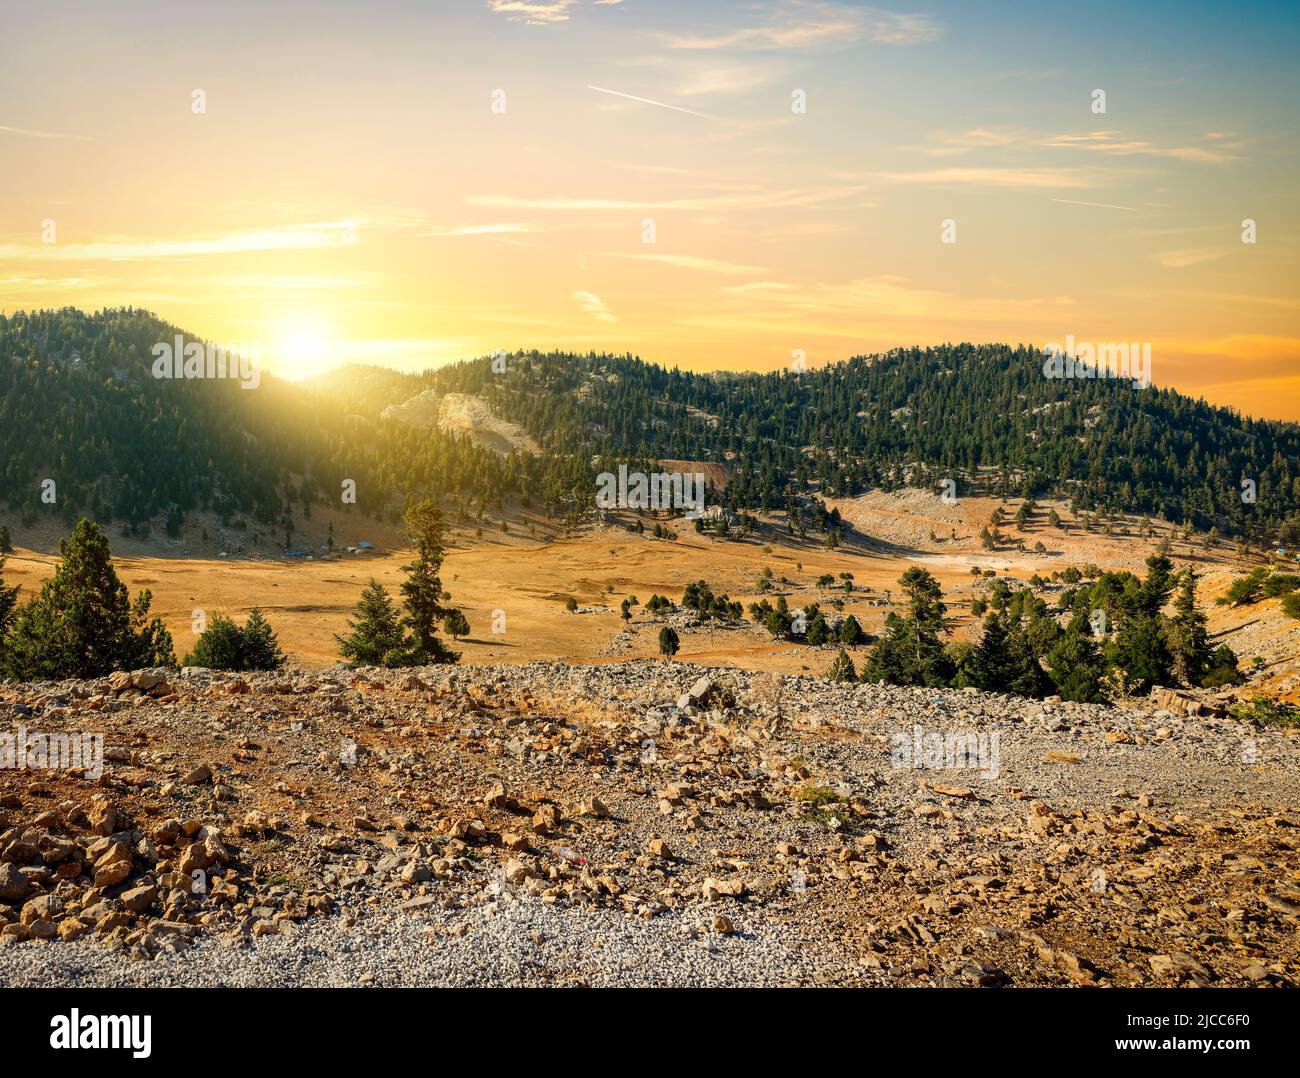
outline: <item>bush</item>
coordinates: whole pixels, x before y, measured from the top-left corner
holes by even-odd
[[[679,651],[680,641],[678,635],[671,626],[662,626],[658,638],[658,647],[661,654],[670,659]]]
[[[216,615],[195,643],[194,651],[184,658],[184,665],[231,671],[275,670],[284,664],[285,656],[279,647],[275,634],[259,609],[254,609],[242,628],[223,615]]]
[[[1300,591],[1296,591],[1288,594],[1283,598],[1282,605],[1283,612],[1290,617],[1295,618],[1300,618]]]
[[[1207,671],[1201,679],[1201,687],[1214,688],[1229,685],[1241,685],[1247,680],[1238,668],[1238,659],[1233,650],[1225,644],[1219,646],[1210,656]]]
[[[1264,581],[1263,590],[1264,596],[1269,598],[1284,597],[1296,592],[1300,587],[1300,575],[1292,573],[1279,573],[1275,572]]]
[[[857,673],[851,658],[842,648],[837,654],[827,671],[825,676],[832,681],[845,682],[856,681]]]
[[[444,632],[455,640],[468,634],[470,626],[463,612],[456,608],[446,615],[443,620],[443,626]]]
[[[1262,725],[1300,726],[1300,708],[1293,704],[1279,700],[1274,700],[1261,696],[1256,696],[1250,703],[1239,702],[1229,707],[1229,712],[1236,718]]]

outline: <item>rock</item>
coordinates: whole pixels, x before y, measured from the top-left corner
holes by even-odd
[[[115,841],[94,865],[94,882],[96,887],[109,887],[120,883],[128,877],[132,869],[132,857],[130,849],[123,843]]]
[[[209,765],[204,763],[196,766],[184,775],[179,781],[184,785],[200,785],[208,783],[212,777],[212,770]]]
[[[96,798],[92,802],[87,814],[90,831],[97,836],[107,836],[117,831],[117,811],[113,802],[105,798]]]
[[[1134,739],[1132,735],[1125,731],[1119,730],[1105,732],[1105,739],[1107,743],[1116,744],[1135,744]]]
[[[507,861],[504,872],[506,881],[513,885],[521,884],[534,877],[535,873],[531,867],[519,859],[513,858]]]
[[[706,901],[713,901],[720,897],[741,898],[746,892],[746,886],[742,880],[731,880],[723,881],[709,876],[701,885],[700,889]]]
[[[241,823],[242,830],[248,834],[258,835],[266,833],[272,829],[269,817],[265,812],[258,810],[252,810],[245,814]]]
[[[661,838],[655,838],[650,841],[648,848],[651,855],[663,859],[671,860],[673,855],[667,843]]]
[[[0,899],[12,901],[20,900],[27,896],[32,887],[31,883],[15,864],[8,862],[0,862]]]
[[[731,935],[734,931],[734,927],[732,921],[724,915],[718,914],[712,919],[711,926],[713,932],[724,935]]]
[[[599,798],[592,796],[591,798],[579,804],[577,811],[577,815],[599,818],[608,818],[610,814],[608,808]]]
[[[142,884],[120,895],[120,902],[130,911],[136,913],[143,913],[152,906],[158,893],[158,887],[153,884]]]
[[[406,884],[418,884],[432,879],[432,873],[427,866],[418,862],[413,861],[407,863],[402,869],[400,875],[401,881]]]
[[[715,684],[712,678],[706,675],[700,677],[686,692],[680,695],[677,701],[677,708],[683,711],[691,707],[699,707],[705,704],[714,690]]]
[[[131,677],[131,684],[137,691],[144,692],[155,690],[158,695],[166,693],[169,689],[165,676],[158,671],[144,670],[135,672]]]
[[[1149,962],[1154,973],[1159,976],[1171,976],[1177,979],[1195,978],[1202,980],[1209,980],[1209,974],[1207,970],[1188,955],[1184,953],[1175,952],[1170,954],[1155,955],[1150,957]]]
[[[490,788],[483,798],[483,803],[485,807],[498,809],[505,808],[508,802],[505,786],[501,783],[497,783]]]

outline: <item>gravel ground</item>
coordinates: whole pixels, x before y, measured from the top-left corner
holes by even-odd
[[[753,918],[736,918],[736,934],[725,936],[707,931],[707,920],[694,913],[640,919],[610,911],[562,909],[532,900],[507,899],[487,908],[428,916],[385,910],[366,910],[350,928],[342,916],[309,922],[292,935],[263,938],[237,949],[209,937],[182,954],[161,953],[151,961],[138,961],[96,943],[13,945],[0,949],[0,987],[60,985],[66,987],[525,987],[548,986],[635,987],[780,987],[831,983],[838,976],[825,943],[759,912]]]

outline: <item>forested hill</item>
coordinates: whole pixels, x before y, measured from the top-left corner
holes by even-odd
[[[14,510],[38,511],[42,478],[57,478],[60,509],[136,523],[204,508],[273,520],[319,500],[337,499],[342,478],[357,480],[359,508],[372,513],[398,511],[409,493],[430,489],[495,504],[515,496],[540,501],[555,513],[580,511],[594,498],[594,474],[614,460],[709,460],[729,463],[734,474],[725,498],[739,509],[787,508],[793,500],[860,493],[871,488],[956,480],[959,489],[1066,495],[1081,508],[1146,512],[1226,533],[1293,542],[1300,536],[1300,425],[1250,419],[1177,393],[1118,380],[1046,378],[1041,353],[1029,347],[954,345],[869,356],[798,374],[694,374],[647,364],[631,356],[524,353],[474,360],[417,375],[353,366],[298,384],[263,376],[257,390],[241,389],[237,381],[165,381],[151,377],[151,348],[180,331],[142,310],[116,309],[90,315],[72,310],[0,317],[0,437],[3,441],[3,500]],[[532,435],[544,453],[501,456],[462,437],[381,419],[382,410],[426,390],[475,394]],[[1253,483],[1254,502],[1242,499],[1245,479]]]

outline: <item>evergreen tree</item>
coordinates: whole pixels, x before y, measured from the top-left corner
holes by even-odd
[[[986,616],[983,625],[983,633],[976,648],[972,664],[976,686],[987,691],[1007,693],[1012,691],[1010,687],[1015,674],[1015,668],[1008,642],[1007,626],[1000,615],[991,613]]]
[[[17,599],[20,588],[16,585],[9,586],[3,585],[3,571],[6,558],[3,552],[0,552],[0,676],[3,676],[5,668],[5,639],[12,623],[17,604]]]
[[[416,560],[402,567],[406,577],[400,587],[405,600],[406,617],[403,622],[411,631],[416,649],[414,665],[458,662],[459,655],[448,648],[437,635],[439,623],[454,609],[443,605],[444,594],[439,574],[445,554],[441,513],[435,498],[426,498],[406,511],[405,520],[408,538],[416,548]]]
[[[244,670],[275,670],[283,666],[286,658],[278,643],[277,637],[259,608],[252,608],[242,630]]]
[[[1091,634],[1091,625],[1086,617],[1077,614],[1071,620],[1064,633],[1048,653],[1047,658],[1048,669],[1057,693],[1065,700],[1084,703],[1105,703],[1102,681],[1105,671],[1103,662]]]
[[[237,624],[225,615],[215,614],[196,641],[193,651],[184,658],[183,665],[189,667],[199,667],[227,671],[239,671],[244,669],[243,642],[242,632]]]
[[[851,647],[860,644],[866,638],[856,617],[850,614],[842,622],[839,629],[839,642],[843,645]]]
[[[851,658],[846,651],[840,649],[829,667],[825,676],[832,681],[843,682],[851,682],[856,680],[857,674]]]
[[[444,632],[455,640],[467,635],[470,630],[469,624],[463,612],[459,609],[455,609],[445,616],[443,623]]]
[[[1240,685],[1246,681],[1239,669],[1237,656],[1228,645],[1222,644],[1211,654],[1208,665],[1209,669],[1203,676],[1201,681],[1202,687],[1213,688],[1229,685]]]
[[[149,618],[151,592],[142,590],[133,602],[113,568],[108,540],[95,523],[83,518],[78,522],[71,537],[60,542],[61,561],[52,580],[45,583],[39,594],[15,612],[4,654],[6,676],[22,680],[98,677],[113,671],[176,664],[171,637],[159,617]]]
[[[873,649],[864,668],[863,679],[870,681],[886,681],[894,684],[936,687],[946,685],[952,675],[951,664],[940,639],[944,629],[945,608],[939,584],[928,571],[919,567],[912,567],[898,580],[908,600],[908,615],[901,616],[891,611],[887,617],[883,636]]]
[[[670,659],[676,654],[679,649],[680,641],[678,635],[672,627],[666,625],[661,628],[658,637],[659,653]]]
[[[355,618],[348,621],[349,633],[345,636],[335,635],[342,657],[351,664],[375,666],[415,665],[406,661],[411,650],[410,641],[402,626],[398,609],[382,584],[372,578],[363,591],[355,611]]]
[[[831,635],[826,620],[819,609],[814,615],[807,628],[806,639],[808,644],[818,646],[827,642]]]
[[[1178,591],[1174,601],[1175,614],[1168,622],[1167,638],[1174,676],[1182,684],[1189,687],[1198,686],[1207,669],[1211,652],[1206,624],[1206,616],[1195,606],[1196,574],[1189,566],[1180,576]]]

